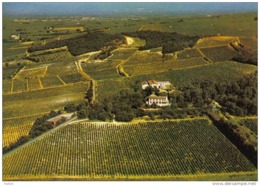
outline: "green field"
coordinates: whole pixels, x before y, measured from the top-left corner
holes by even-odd
[[[119,125],[100,123],[80,123],[67,126],[30,145],[25,147],[3,158],[3,179],[11,179],[23,174],[25,180],[27,176],[36,175],[45,175],[39,179],[55,178],[57,176],[78,176],[91,179],[98,177],[102,180],[108,178],[114,180],[117,175],[122,177],[137,176],[141,179],[147,177],[155,175],[166,176],[206,174],[211,173],[225,173],[255,171],[256,169],[207,119],[194,119],[175,122],[162,122],[131,124],[124,123]]]

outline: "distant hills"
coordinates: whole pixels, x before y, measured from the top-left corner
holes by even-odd
[[[227,13],[250,12],[257,12],[257,2],[251,2],[247,3],[241,2],[235,2],[229,3],[225,2],[211,3],[205,2],[201,3],[193,2],[166,2],[162,3],[158,2],[145,2],[141,3],[133,2],[79,2],[75,3],[69,2],[43,2],[39,3],[29,2],[22,3],[12,2],[4,2],[3,5],[3,15],[10,15],[17,16],[21,15],[25,16],[36,15],[65,15],[107,15],[111,16],[126,15],[145,15],[168,14],[208,14]]]

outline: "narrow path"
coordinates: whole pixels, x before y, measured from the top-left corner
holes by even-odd
[[[29,83],[27,78],[26,80],[27,92],[29,91]]]
[[[69,124],[77,118],[78,117],[74,117],[64,123],[58,126],[51,130],[50,130],[35,138],[20,146],[14,149],[7,153],[2,156],[4,158],[10,155],[23,148],[43,138],[49,134],[50,134],[63,127]]]
[[[41,89],[43,89],[43,86],[41,81],[39,77],[37,77],[39,82],[40,88]]]
[[[202,53],[201,49],[200,51],[200,48],[195,49],[202,55],[203,59],[208,63],[212,63],[211,64],[214,62],[203,54],[205,53]],[[204,59],[209,59],[207,60]]]
[[[59,76],[58,74],[57,77],[65,86],[66,84]]]
[[[13,93],[13,89],[14,79],[12,79],[11,82],[11,95]]]

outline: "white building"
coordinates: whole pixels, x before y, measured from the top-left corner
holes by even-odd
[[[143,82],[141,85],[143,90],[149,86],[153,88],[162,89],[171,89],[173,87],[171,83],[168,81],[160,81],[150,80],[146,82]]]
[[[150,105],[150,106],[155,103],[156,105],[161,107],[165,106],[169,106],[170,104],[170,103],[167,96],[157,96],[154,94],[153,94],[147,97],[147,99],[146,104]]]

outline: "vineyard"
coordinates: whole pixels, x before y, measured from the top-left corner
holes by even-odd
[[[32,90],[37,90],[41,89],[40,82],[39,84],[39,79],[37,78],[29,78],[28,81],[29,90],[31,91]]]
[[[53,75],[55,76],[47,76],[40,79],[43,87],[46,88],[59,86],[63,85],[62,81],[60,81],[60,80],[57,76]]]
[[[67,84],[76,83],[83,81],[86,81],[86,79],[82,77],[79,73],[76,73],[72,74],[62,75],[58,76]]]
[[[72,56],[69,51],[58,51],[60,52],[48,53],[47,53],[31,57],[33,59],[39,62],[43,62],[56,61],[65,59],[69,58],[73,57]]]
[[[46,68],[48,67],[38,67],[40,68],[24,69],[20,70],[18,74],[17,74],[15,78],[18,79],[22,79],[36,77],[43,77],[45,75],[45,71],[47,70]]]
[[[60,176],[79,176],[91,179],[99,177],[99,179],[108,178],[115,179],[116,176],[121,175],[126,177],[131,176],[139,176],[139,178],[152,176],[191,175],[214,173],[245,172],[257,170],[207,119],[196,119],[187,121],[142,123],[136,124],[124,124],[84,123],[69,125],[48,135],[42,139],[3,158],[3,180],[11,180],[22,175],[21,179],[26,179],[26,176],[31,176],[44,175],[47,180],[53,178]]]
[[[49,65],[48,69],[46,73],[46,76],[50,76],[63,74],[78,73],[76,66],[74,62],[74,61],[69,60],[71,61],[62,60],[64,61],[59,61],[54,63],[50,63],[50,67]]]
[[[200,48],[200,49],[203,54],[214,62],[224,61],[231,60],[232,60],[233,57],[237,56],[237,52],[231,47],[227,45],[227,46],[212,47],[208,48]]]
[[[253,50],[257,51],[257,38],[249,37],[240,37],[240,40],[241,44],[245,45],[247,47],[251,48]]]
[[[114,69],[110,69],[95,71],[86,71],[86,73],[96,80],[110,79],[114,79],[122,77],[118,74],[117,75],[117,71],[115,67]]]
[[[172,61],[157,63],[144,64],[136,65],[128,65],[128,62],[124,67],[125,71],[131,76],[137,76],[143,74],[152,74],[162,72],[169,70],[174,70],[179,69],[186,68],[203,65],[207,65],[208,63],[202,58],[192,58],[190,59],[180,59]]]
[[[86,73],[91,72],[111,69],[116,69],[116,66],[122,61],[115,61],[107,60],[106,62],[102,62],[90,63],[81,63],[82,68]]]
[[[3,83],[3,94],[10,93],[11,91],[12,81],[10,80],[4,80],[2,81]]]
[[[9,79],[14,76],[17,72],[20,72],[18,71],[22,68],[18,67],[7,67],[9,68],[5,67],[7,68],[3,68],[3,76],[2,74],[4,80],[5,79]]]
[[[15,93],[19,92],[23,92],[27,91],[27,79],[13,79],[13,91],[11,92],[17,92]]]
[[[112,52],[112,56],[107,59],[114,60],[125,60],[131,56],[135,53],[136,53],[137,49],[118,49]]]
[[[177,58],[180,59],[186,59],[193,58],[202,57],[202,56],[197,49],[186,49],[177,53]]]
[[[3,117],[8,118],[20,116],[26,116],[39,113],[48,112],[51,110],[62,109],[66,104],[73,103],[79,103],[84,100],[85,94],[89,87],[89,83],[79,83],[58,87],[45,89],[33,91],[14,94],[9,94],[3,95]]]
[[[162,72],[154,74],[146,74],[133,77],[129,78],[134,82],[138,80],[141,81],[149,80],[150,79],[167,80],[173,83],[173,85],[177,87],[186,85],[192,82],[206,80],[210,78],[213,81],[219,82],[224,81],[228,79],[231,81],[231,80],[235,80],[241,78],[245,74],[249,74],[254,73],[257,69],[257,67],[252,66],[254,65],[243,64],[235,62],[229,61],[230,62],[216,63],[211,64],[213,65],[196,66],[192,68],[181,69]]]
[[[154,65],[154,63],[158,63],[163,62],[162,55],[155,52],[137,52],[137,53],[128,59],[125,65],[141,65],[153,63]]]
[[[133,82],[129,79],[120,78],[116,79],[111,79],[99,80],[98,82],[98,86],[97,90],[98,94],[98,98],[100,101],[104,99],[103,98],[115,95],[121,90],[124,89],[129,89],[133,84]]]
[[[28,134],[32,126],[35,119],[41,115],[36,115],[34,116],[24,117],[20,118],[10,119],[4,119],[3,122],[3,147],[5,146],[9,146],[11,142],[12,143],[16,142],[20,137]]]

